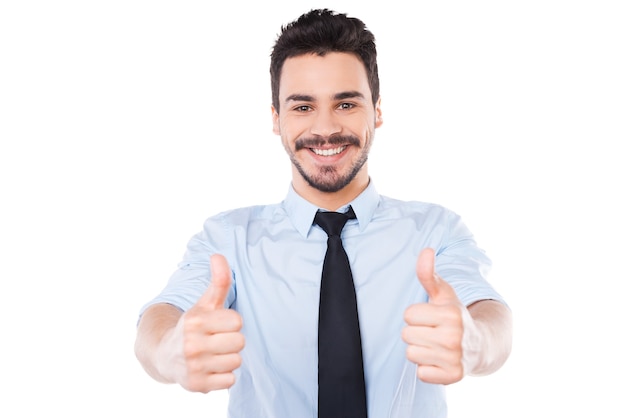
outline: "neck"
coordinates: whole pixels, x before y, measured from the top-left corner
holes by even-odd
[[[352,201],[364,191],[369,184],[369,177],[366,171],[362,170],[346,187],[336,192],[323,192],[311,186],[303,179],[299,176],[294,176],[292,183],[295,191],[302,197],[314,205],[331,211],[335,211],[345,205]]]

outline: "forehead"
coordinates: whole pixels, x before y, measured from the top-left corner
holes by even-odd
[[[281,73],[279,99],[282,103],[288,97],[295,94],[304,94],[318,98],[335,96],[338,92],[355,91],[362,93],[364,97],[372,97],[365,67],[355,54],[333,52],[322,56],[314,54],[309,54],[288,58],[284,63]]]

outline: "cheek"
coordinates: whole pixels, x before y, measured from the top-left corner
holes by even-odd
[[[370,119],[368,122],[364,118],[357,123],[351,124],[350,131],[359,136],[362,140],[367,141],[371,140],[374,134],[375,126]]]
[[[282,138],[283,142],[293,144],[297,138],[301,137],[306,135],[307,129],[306,124],[301,121],[290,119],[292,120],[284,120],[277,126],[278,132]]]

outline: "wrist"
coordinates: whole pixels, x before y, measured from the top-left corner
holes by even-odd
[[[484,344],[485,339],[483,330],[478,322],[474,320],[467,309],[463,307],[462,315],[463,325],[462,350],[462,355],[463,375],[478,375],[483,367],[483,358],[486,351]]]

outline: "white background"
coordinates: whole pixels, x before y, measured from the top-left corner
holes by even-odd
[[[362,18],[377,36],[384,118],[371,153],[370,171],[379,192],[397,198],[438,202],[459,213],[495,262],[490,281],[508,300],[515,313],[515,346],[509,362],[493,376],[467,379],[449,387],[450,417],[546,417],[565,416],[622,417],[626,350],[623,301],[626,224],[624,197],[626,125],[626,16],[617,1],[476,1],[416,2],[314,1],[218,2],[196,1],[22,1],[0,2],[0,278],[1,282],[0,415],[7,418],[58,415],[75,417],[146,416],[224,417],[226,393],[192,394],[176,386],[155,383],[141,369],[132,352],[138,308],[161,289],[178,262],[190,236],[199,230],[205,218],[219,211],[245,205],[281,201],[287,190],[291,168],[278,139],[271,131],[268,55],[280,26],[313,7],[329,7]]]

